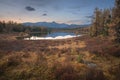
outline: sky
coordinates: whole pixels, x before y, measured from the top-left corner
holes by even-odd
[[[110,8],[112,8],[114,5],[114,0],[0,0],[0,21],[2,20],[9,21],[11,20],[19,23],[28,22],[52,22],[54,21],[58,23],[76,24],[89,24],[91,20],[92,15],[93,17],[94,9],[97,7],[101,9]]]

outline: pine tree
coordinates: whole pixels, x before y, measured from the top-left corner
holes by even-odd
[[[101,12],[98,8],[96,8],[94,13],[94,17],[92,21],[91,34],[90,32],[91,36],[98,36],[100,34],[99,31],[100,27],[100,23],[98,22],[100,22]]]
[[[115,0],[115,7],[114,16],[114,20],[115,24],[116,24],[115,29],[116,35],[115,33],[116,39],[115,39],[119,44],[120,42],[120,0]]]
[[[107,36],[109,35],[109,25],[111,22],[111,11],[109,9],[105,9],[103,12],[102,18],[103,16],[103,20],[102,23],[103,21],[102,27],[103,25],[102,34],[102,35]]]

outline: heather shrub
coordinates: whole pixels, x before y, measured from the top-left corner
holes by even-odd
[[[95,68],[89,68],[87,72],[86,73],[86,80],[106,80],[102,70],[99,70]]]
[[[54,72],[55,79],[58,80],[79,80],[79,78],[77,77],[79,77],[77,73],[71,65],[67,64],[68,65],[63,65],[57,66],[55,67],[53,72]]]
[[[108,69],[110,75],[111,75],[113,80],[120,80],[120,64],[112,66]],[[110,76],[110,78],[111,78],[111,77]]]

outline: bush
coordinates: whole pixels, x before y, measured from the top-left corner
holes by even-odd
[[[102,71],[103,70],[98,70],[95,68],[89,68],[86,74],[86,80],[105,80],[105,77]]]
[[[54,75],[56,80],[79,80],[78,75],[77,73],[71,65],[63,65],[59,66],[56,66],[56,68],[54,68]]]
[[[81,63],[82,61],[82,55],[79,54],[77,60],[78,63]]]
[[[110,75],[114,76],[113,77],[113,80],[120,80],[120,64],[112,66],[111,66],[108,71],[109,71]]]

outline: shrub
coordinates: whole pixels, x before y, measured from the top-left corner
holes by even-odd
[[[86,74],[86,80],[105,80],[105,77],[102,71],[103,70],[98,70],[95,68],[89,68]]]
[[[112,66],[111,66],[108,71],[109,71],[110,75],[114,76],[113,77],[113,80],[120,80],[120,64]]]
[[[78,75],[77,73],[71,65],[60,65],[62,66],[57,66],[54,70],[55,79],[58,80],[79,80]]]
[[[78,63],[81,63],[82,61],[82,55],[79,54],[77,60]]]

